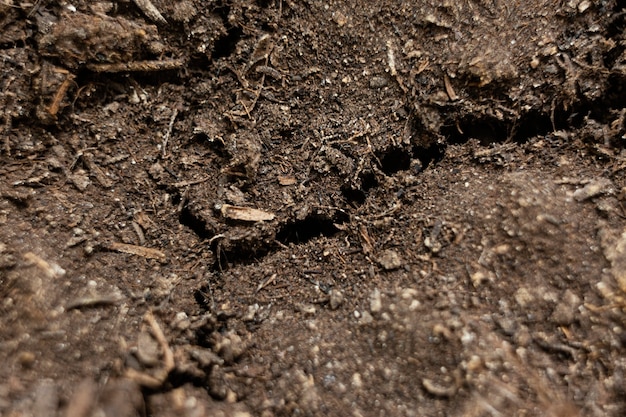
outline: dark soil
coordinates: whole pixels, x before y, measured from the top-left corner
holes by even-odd
[[[35,1],[0,0],[0,358],[0,415],[13,416],[398,416],[621,416],[626,414],[626,150],[626,8],[619,0],[439,1],[195,0]]]

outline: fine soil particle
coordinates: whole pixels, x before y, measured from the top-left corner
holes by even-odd
[[[279,416],[304,415],[621,416],[625,414],[626,278],[625,163],[626,10],[620,1],[418,1],[162,0],[1,2],[0,7],[0,231],[0,414],[44,416]]]

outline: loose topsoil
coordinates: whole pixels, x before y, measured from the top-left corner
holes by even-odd
[[[483,0],[437,1],[199,0],[34,1],[0,0],[0,401],[0,415],[9,416],[539,416],[621,416],[626,414],[626,124],[626,7],[618,0]]]

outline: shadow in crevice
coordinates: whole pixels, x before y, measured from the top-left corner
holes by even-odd
[[[281,243],[286,245],[291,243],[298,244],[306,243],[312,239],[323,236],[327,237],[331,237],[341,231],[335,224],[345,223],[348,220],[346,215],[339,215],[334,219],[325,215],[317,214],[312,214],[302,220],[298,220],[285,224],[278,232],[276,236],[276,240]]]
[[[230,56],[235,50],[237,44],[241,38],[243,33],[243,29],[239,27],[232,27],[227,30],[227,34],[223,36],[216,41],[214,45],[212,56],[213,60]]]
[[[386,150],[378,155],[381,165],[381,170],[387,175],[392,175],[400,171],[403,171],[409,169],[412,157],[411,152],[407,149],[399,147],[393,147]]]
[[[179,222],[183,225],[189,228],[197,235],[199,239],[203,240],[211,237],[216,233],[210,229],[205,221],[199,217],[193,214],[189,208],[185,206],[181,211],[179,215]]]
[[[378,182],[374,173],[370,171],[360,173],[362,174],[359,176],[360,184],[357,189],[355,186],[345,185],[341,188],[342,195],[346,199],[348,203],[354,204],[356,206],[362,205],[365,201],[370,190],[378,186]]]

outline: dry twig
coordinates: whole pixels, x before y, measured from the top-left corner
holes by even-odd
[[[97,72],[111,73],[124,72],[151,72],[172,70],[182,68],[185,61],[181,59],[172,59],[170,60],[154,60],[136,61],[125,63],[88,64],[87,68],[92,71]]]
[[[168,259],[164,252],[155,249],[134,245],[114,242],[107,245],[106,247],[111,250],[124,253],[140,256],[151,259],[155,259],[164,262]]]

